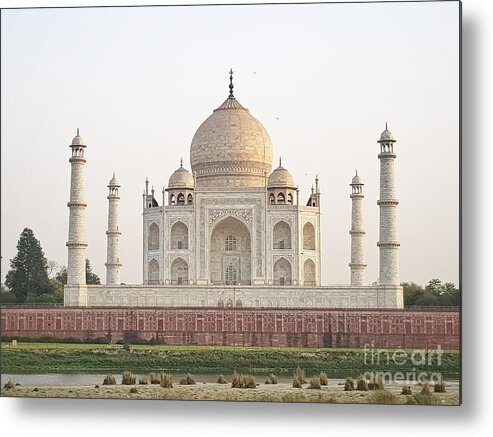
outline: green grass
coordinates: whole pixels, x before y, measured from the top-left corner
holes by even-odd
[[[358,375],[370,370],[387,371],[410,371],[414,366],[409,361],[409,366],[390,364],[373,365],[364,363],[364,349],[324,349],[196,346],[138,345],[131,345],[129,350],[125,350],[123,345],[112,344],[28,343],[19,342],[17,347],[13,348],[7,343],[2,343],[2,357],[3,373],[45,373],[96,372],[100,373],[129,371],[146,373],[155,371],[227,374],[236,372],[290,374],[299,366],[311,375],[326,371],[329,377],[345,377],[349,374]],[[422,370],[432,372],[437,370],[451,377],[459,374],[459,354],[443,352],[442,364],[439,368],[434,366],[423,366]]]

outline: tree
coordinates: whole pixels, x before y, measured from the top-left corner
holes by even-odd
[[[5,304],[11,303],[15,303],[16,301],[16,296],[12,293],[2,284],[1,283],[0,294],[0,303]]]
[[[92,272],[92,270],[89,259],[86,258],[86,284],[91,285],[99,285],[101,284],[100,279],[96,274]]]
[[[100,278],[96,274],[92,272],[92,270],[89,259],[86,258],[86,284],[91,285],[100,285]],[[57,274],[56,273],[55,279],[63,284],[67,284],[67,267],[63,266]]]
[[[49,280],[47,271],[48,267],[46,258],[39,242],[35,237],[33,231],[26,227],[22,232],[18,241],[17,248],[17,254],[10,262],[11,269],[6,276],[5,284],[16,297],[16,302],[25,302],[28,297],[32,298],[36,296],[47,292],[49,288]]]
[[[456,306],[460,305],[460,293],[453,283],[448,282],[444,284],[438,279],[433,279],[424,287],[412,282],[410,283],[403,283],[404,295],[404,303],[405,307],[414,306],[434,307],[439,306]]]

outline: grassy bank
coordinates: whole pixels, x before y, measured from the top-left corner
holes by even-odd
[[[458,377],[460,358],[456,351],[443,352],[440,366],[437,361],[437,355],[433,354],[429,366],[428,361],[422,365],[416,365],[410,358],[410,351],[405,353],[409,356],[404,361],[401,353],[397,361],[393,357],[394,350],[386,350],[377,355],[361,349],[306,349],[230,347],[176,346],[162,346],[133,345],[126,349],[121,345],[50,343],[20,343],[15,347],[3,342],[2,347],[2,373],[67,373],[71,372],[90,373],[120,372],[127,370],[138,372],[146,372],[164,370],[170,372],[215,373],[251,372],[262,373],[289,373],[299,367],[311,372],[325,371],[332,377],[355,375],[368,371],[382,371],[403,372],[414,371],[439,372],[448,377]]]
[[[310,389],[307,383],[301,388],[293,388],[291,384],[283,384],[271,385],[259,384],[255,388],[245,389],[232,388],[231,384],[199,383],[195,385],[175,385],[171,388],[163,388],[158,385],[110,386],[82,386],[24,385],[2,390],[1,396],[24,397],[55,397],[78,398],[133,399],[192,400],[250,401],[271,402],[311,402],[326,403],[415,404],[419,403],[429,405],[459,405],[459,395],[458,386],[451,387],[446,393],[433,393],[424,399],[418,396],[422,388],[416,385],[412,387],[410,395],[402,395],[402,387],[396,386],[387,387],[382,391],[345,391],[342,386],[323,387],[319,389]]]

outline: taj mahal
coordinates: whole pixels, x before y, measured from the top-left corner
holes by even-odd
[[[366,265],[364,249],[363,180],[357,173],[350,182],[348,192],[352,207],[348,238],[351,249],[347,286],[321,285],[321,247],[323,243],[320,216],[323,202],[318,176],[310,193],[299,193],[294,177],[280,162],[273,170],[273,147],[268,133],[259,121],[234,97],[233,71],[230,71],[229,95],[197,129],[190,145],[190,172],[182,163],[170,177],[166,188],[157,194],[146,178],[142,200],[143,234],[142,268],[143,284],[133,285],[121,284],[120,276],[124,261],[120,257],[119,243],[122,236],[119,221],[120,184],[114,174],[108,185],[108,212],[106,285],[85,285],[85,263],[86,259],[84,173],[86,158],[86,144],[78,132],[71,144],[71,186],[70,190],[67,283],[64,292],[64,306],[146,307],[287,308],[403,308],[403,292],[399,279],[397,224],[397,200],[394,167],[396,156],[394,150],[395,138],[386,127],[378,140],[380,168],[379,233],[379,281],[369,286],[366,281]]]

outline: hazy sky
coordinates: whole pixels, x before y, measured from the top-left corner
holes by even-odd
[[[87,253],[95,272],[105,279],[107,208],[107,184],[114,170],[122,185],[121,222],[122,282],[142,283],[142,192],[146,175],[159,193],[182,158],[189,169],[189,146],[196,129],[228,95],[228,68],[235,69],[235,97],[266,127],[274,145],[274,168],[280,156],[299,186],[301,202],[306,203],[314,176],[319,173],[322,196],[322,272],[324,284],[349,283],[350,228],[350,182],[356,168],[364,181],[367,275],[369,283],[378,279],[378,228],[379,136],[387,121],[398,142],[395,147],[397,177],[401,280],[425,283],[433,277],[458,283],[459,269],[459,2],[424,3],[163,7],[83,9],[3,10],[1,26],[1,123],[1,272],[3,281],[23,227],[31,227],[48,257],[60,264],[67,263],[68,208],[70,177],[69,146],[78,126],[86,142]]]

